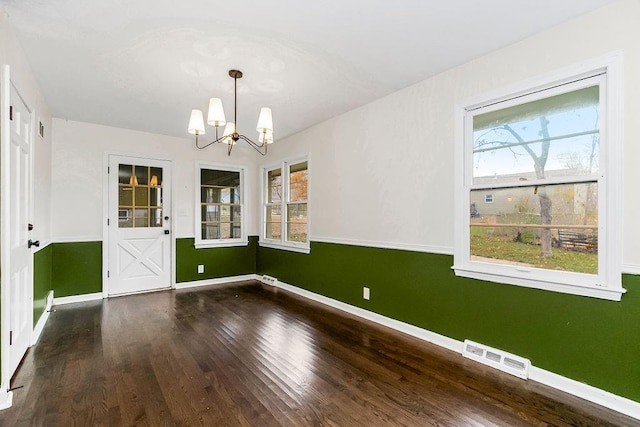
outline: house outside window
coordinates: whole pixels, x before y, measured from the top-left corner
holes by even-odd
[[[574,77],[537,86],[496,99],[488,99],[460,110],[464,125],[459,180],[461,189],[458,203],[459,219],[457,224],[454,269],[460,276],[618,300],[622,294],[617,236],[619,232],[614,201],[618,198],[615,182],[619,156],[614,147],[618,119],[612,92],[612,73],[610,65]]]
[[[309,188],[308,161],[307,157],[290,161],[285,161],[267,168],[263,169],[263,223],[260,244],[262,246],[293,250],[308,253],[310,248],[308,236],[309,232],[308,210]]]
[[[197,248],[208,247],[245,245],[247,241],[244,230],[243,201],[244,194],[243,169],[206,163],[198,163],[196,169],[196,222],[195,226],[196,234],[195,244]]]

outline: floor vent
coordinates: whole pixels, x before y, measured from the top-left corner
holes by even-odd
[[[261,277],[261,281],[264,285],[265,284],[272,286],[275,286],[277,283],[277,279],[274,277],[266,275],[264,275]]]
[[[524,379],[528,379],[529,373],[530,361],[526,359],[480,344],[474,342],[469,340],[465,340],[462,353],[463,356],[511,374]]]

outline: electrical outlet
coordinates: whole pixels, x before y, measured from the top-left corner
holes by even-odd
[[[363,298],[366,300],[370,300],[370,289],[367,287],[363,287]]]
[[[197,272],[200,274],[204,273],[205,268],[204,265],[198,265],[197,268]]]

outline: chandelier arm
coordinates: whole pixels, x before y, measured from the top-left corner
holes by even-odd
[[[215,133],[216,139],[213,141],[208,143],[203,146],[199,146],[198,143],[198,136],[196,133],[195,138],[195,147],[201,150],[206,148],[215,143],[219,143],[224,138],[222,137],[218,137],[218,126],[215,126]]]
[[[209,142],[202,146],[198,145],[198,139],[196,134],[196,145],[195,143],[196,148],[200,149],[201,150],[206,148],[216,143],[220,143],[224,142],[224,139],[230,136],[228,135],[224,135],[210,142]]]
[[[267,145],[266,143],[258,144],[253,141],[249,138],[244,135],[240,134],[238,135],[240,140],[241,139],[248,143],[248,144],[263,156],[266,156],[267,152]],[[262,148],[264,148],[264,152],[263,153]]]

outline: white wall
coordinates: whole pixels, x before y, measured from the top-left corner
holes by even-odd
[[[218,144],[203,150],[196,150],[193,139],[172,137],[87,123],[53,119],[53,171],[52,175],[53,191],[52,215],[53,223],[53,238],[55,242],[76,241],[98,241],[103,239],[103,204],[104,152],[119,154],[144,156],[173,160],[174,205],[178,214],[173,223],[176,237],[194,237],[195,179],[195,160],[247,167],[245,203],[245,226],[248,235],[257,235],[256,203],[257,173],[255,154],[251,148],[235,146],[231,156],[227,156],[226,145]]]
[[[640,169],[636,166],[640,155],[640,131],[635,124],[640,113],[640,0],[624,0],[467,63],[273,144],[272,157],[262,163],[272,162],[273,158],[286,157],[308,150],[311,156],[311,240],[337,240],[406,247],[452,254],[454,241],[454,163],[455,131],[454,107],[462,100],[619,50],[623,52],[626,96],[624,102],[625,119],[624,154],[624,261],[627,271],[640,273],[640,204],[636,183],[640,183]]]
[[[34,203],[32,207],[32,214],[30,220],[35,226],[32,236],[33,240],[40,240],[44,245],[51,240],[51,220],[50,216],[51,194],[50,188],[51,174],[51,114],[22,49],[9,23],[4,11],[0,10],[0,65],[8,64],[10,68],[10,76],[13,83],[24,100],[27,106],[35,115],[37,127],[38,122],[42,122],[45,127],[45,135],[44,140],[37,135],[34,139]]]

